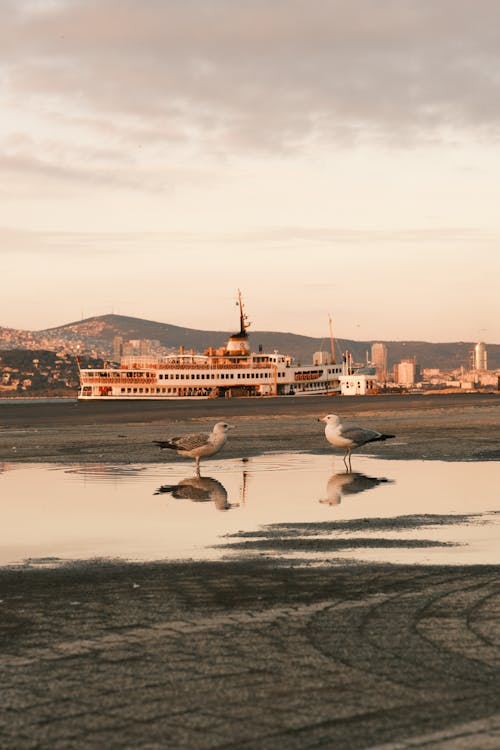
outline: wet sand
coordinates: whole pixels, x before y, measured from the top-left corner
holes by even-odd
[[[270,451],[301,451],[324,453],[333,451],[324,438],[323,425],[317,422],[318,417],[330,412],[338,413],[342,418],[377,430],[396,434],[396,440],[368,445],[361,451],[392,459],[480,460],[500,460],[500,394],[461,394],[457,395],[418,395],[339,398],[331,397],[301,397],[258,399],[230,399],[157,403],[145,402],[79,402],[36,404],[0,404],[0,461],[149,463],[168,460],[168,456],[158,451],[151,441],[192,431],[208,431],[217,420],[229,421],[236,426],[221,456],[244,457]]]
[[[76,748],[192,749],[361,748],[492,748],[500,745],[500,568],[491,566],[398,566],[337,563],[326,567],[297,566],[265,557],[213,563],[126,564],[101,561],[58,568],[0,570],[0,659],[4,685],[0,715],[0,746],[7,748]],[[160,459],[149,442],[158,436],[207,427],[221,416],[237,425],[224,456],[242,456],[269,450],[328,451],[317,417],[332,410],[361,424],[397,434],[396,440],[372,446],[371,451],[382,457],[469,460],[500,459],[500,397],[478,395],[355,399],[268,399],[257,402],[206,402],[179,406],[148,404],[9,405],[0,407],[0,461],[78,461],[156,462]]]
[[[239,562],[129,565],[102,563],[51,570],[0,571],[2,598],[0,628],[2,682],[1,747],[14,749],[163,748],[225,748],[261,750],[280,748],[441,748],[498,748],[500,716],[500,571],[498,567],[448,568],[360,565],[300,569],[245,560]]]

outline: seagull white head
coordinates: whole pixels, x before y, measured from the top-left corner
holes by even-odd
[[[220,422],[216,423],[213,429],[214,432],[223,433],[227,432],[228,430],[236,428],[235,427],[235,425],[233,425],[223,422]]]
[[[333,414],[329,414],[317,419],[319,420],[317,421],[323,422],[327,424],[331,424],[335,426],[339,424],[340,420],[338,416],[338,415]]]

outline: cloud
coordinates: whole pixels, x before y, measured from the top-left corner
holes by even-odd
[[[248,4],[230,0],[69,0],[65,2],[32,3],[4,0],[0,10],[0,50],[5,96],[59,102],[60,114],[71,111],[97,123],[107,120],[134,140],[141,130],[155,134],[157,142],[182,142],[230,153],[254,149],[294,151],[312,142],[353,143],[363,140],[412,143],[445,137],[452,130],[476,129],[486,138],[498,139],[500,107],[500,49],[496,38],[500,21],[500,5],[493,0],[377,0],[253,0]]]
[[[443,227],[428,229],[414,228],[390,230],[341,228],[289,226],[269,227],[246,232],[224,235],[227,242],[250,243],[253,247],[257,243],[264,243],[275,246],[283,246],[285,251],[295,244],[311,245],[354,244],[369,245],[392,244],[405,245],[409,244],[460,243],[477,243],[494,239],[494,234],[490,235],[484,230],[472,227]]]
[[[192,254],[198,255],[201,247],[210,248],[218,252],[228,249],[250,245],[254,258],[263,253],[268,267],[271,261],[268,254],[271,249],[274,257],[283,253],[288,256],[297,249],[324,248],[338,246],[357,245],[365,252],[367,247],[377,248],[378,253],[387,246],[403,247],[407,245],[419,245],[419,252],[424,252],[428,246],[433,253],[438,244],[444,253],[444,247],[456,254],[458,247],[464,245],[467,250],[472,244],[484,246],[489,243],[496,248],[495,240],[485,231],[473,228],[457,227],[424,230],[416,229],[386,231],[369,229],[365,230],[350,229],[289,227],[270,227],[252,231],[228,232],[163,231],[159,232],[43,231],[27,230],[17,227],[0,226],[0,245],[2,256],[41,253],[64,254],[69,251],[82,253],[87,256],[118,255],[136,254],[139,247],[143,253],[163,256],[166,248],[173,248],[185,258]],[[314,282],[317,287],[323,284]],[[303,277],[301,283],[306,283]]]

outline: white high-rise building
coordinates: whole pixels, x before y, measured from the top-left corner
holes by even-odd
[[[479,342],[475,345],[474,352],[474,370],[487,370],[487,352],[485,344],[483,342]]]
[[[404,386],[410,386],[420,381],[420,367],[416,364],[415,358],[402,360],[399,364],[395,365],[395,382]]]

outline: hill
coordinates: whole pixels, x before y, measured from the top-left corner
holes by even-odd
[[[77,321],[61,326],[34,332],[0,328],[0,348],[38,348],[57,349],[57,347],[81,345],[83,350],[112,355],[114,336],[121,336],[124,340],[135,339],[146,339],[159,341],[162,346],[168,348],[177,348],[182,345],[188,350],[202,351],[210,346],[218,347],[223,345],[231,332],[187,328],[165,323],[126,316],[110,314]],[[421,341],[385,341],[388,351],[389,368],[404,358],[415,356],[418,363],[423,367],[436,367],[446,371],[462,366],[469,370],[474,342],[464,342],[430,343]],[[255,331],[250,333],[250,344],[255,351],[261,345],[264,351],[278,350],[292,355],[301,362],[310,362],[314,352],[321,350],[330,351],[330,342],[326,336],[322,339],[285,332]],[[337,362],[345,350],[349,350],[356,362],[364,362],[371,351],[372,341],[357,341],[346,339],[336,339],[335,346]],[[489,369],[500,369],[500,345],[489,344],[487,348]]]

